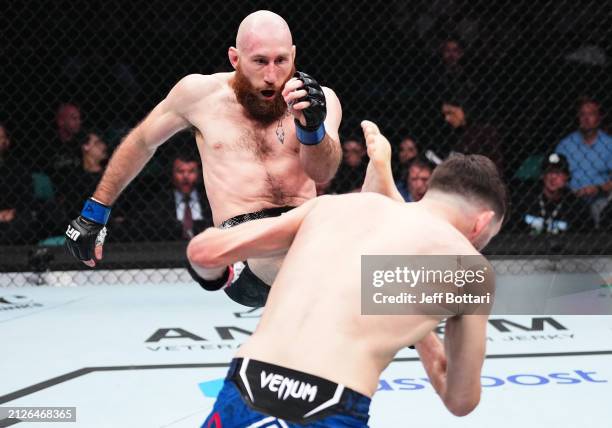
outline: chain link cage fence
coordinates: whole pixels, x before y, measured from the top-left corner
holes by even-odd
[[[468,0],[249,2],[237,0],[109,2],[10,2],[0,13],[1,54],[0,141],[0,267],[3,272],[71,270],[83,268],[64,253],[62,243],[67,221],[77,215],[84,200],[94,191],[105,161],[122,139],[186,74],[231,71],[226,48],[235,44],[236,27],[247,14],[258,9],[274,10],[289,22],[297,49],[296,66],[336,91],[344,108],[341,135],[345,159],[333,181],[318,185],[319,193],[345,193],[360,188],[367,160],[358,123],[365,118],[376,121],[393,145],[393,169],[398,186],[407,199],[418,199],[434,165],[454,152],[485,154],[498,165],[510,189],[511,209],[502,231],[486,251],[493,256],[574,255],[606,257],[610,253],[612,230],[612,204],[605,205],[611,196],[612,140],[607,133],[612,92],[611,46],[612,10],[611,2],[582,1]],[[130,269],[140,279],[148,268],[176,268],[185,264],[185,245],[172,194],[173,166],[177,157],[186,162],[196,153],[193,132],[183,132],[165,143],[115,203],[102,267]],[[213,223],[205,196],[201,200],[202,228]],[[519,258],[508,271],[522,271]]]

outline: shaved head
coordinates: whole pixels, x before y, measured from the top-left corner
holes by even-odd
[[[287,22],[279,15],[267,10],[261,10],[250,14],[242,21],[238,29],[236,40],[236,47],[239,51],[248,52],[270,42],[281,45],[292,46],[292,36]]]

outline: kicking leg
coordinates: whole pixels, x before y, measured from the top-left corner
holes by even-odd
[[[405,202],[394,183],[391,167],[391,147],[389,141],[381,134],[377,125],[369,121],[362,121],[361,125],[363,130],[367,148],[368,155],[370,159],[367,167],[366,174],[361,192],[372,192],[379,193],[400,202]]]

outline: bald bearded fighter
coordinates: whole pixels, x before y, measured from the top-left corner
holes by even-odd
[[[334,176],[341,158],[338,130],[341,119],[341,106],[332,89],[320,86],[310,75],[295,71],[296,50],[289,27],[283,18],[269,11],[258,11],[246,17],[239,26],[235,47],[230,47],[228,53],[234,72],[209,75],[189,75],[177,83],[162,102],[125,138],[114,154],[94,194],[85,204],[80,216],[70,223],[66,233],[68,252],[92,267],[102,258],[102,244],[111,207],[120,193],[150,159],[158,147],[176,133],[188,127],[195,127],[197,144],[203,163],[203,178],[216,226],[229,227],[254,219],[279,215],[316,196],[315,182],[326,182]],[[250,261],[226,292],[237,302],[250,306],[262,306],[280,263],[278,258]],[[208,282],[195,277],[205,289],[215,289],[228,284],[234,274],[229,268],[220,279]]]
[[[401,348],[415,343],[430,380],[446,407],[455,415],[465,415],[474,409],[480,398],[480,374],[485,355],[486,323],[490,306],[486,306],[475,315],[465,315],[465,305],[454,305],[447,316],[430,314],[422,305],[410,305],[410,315],[361,315],[361,254],[475,255],[499,231],[506,208],[506,189],[495,166],[489,159],[478,155],[453,157],[437,167],[431,178],[429,190],[421,201],[406,204],[392,187],[389,144],[372,122],[364,122],[363,126],[371,157],[366,185],[393,198],[371,193],[319,197],[280,217],[254,221],[229,230],[209,229],[192,240],[188,248],[188,258],[204,270],[214,270],[245,257],[266,256],[287,252],[256,331],[238,351],[212,412],[202,427],[282,426],[351,427],[367,426],[370,399],[376,390],[380,374]],[[432,331],[443,318],[447,318],[444,345]],[[492,292],[495,284],[489,283],[482,292]]]

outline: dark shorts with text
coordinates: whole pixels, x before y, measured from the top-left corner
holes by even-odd
[[[212,411],[202,426],[204,428],[265,427],[367,427],[370,398],[336,383],[323,378],[280,366],[250,359],[234,359],[219,395]]]

